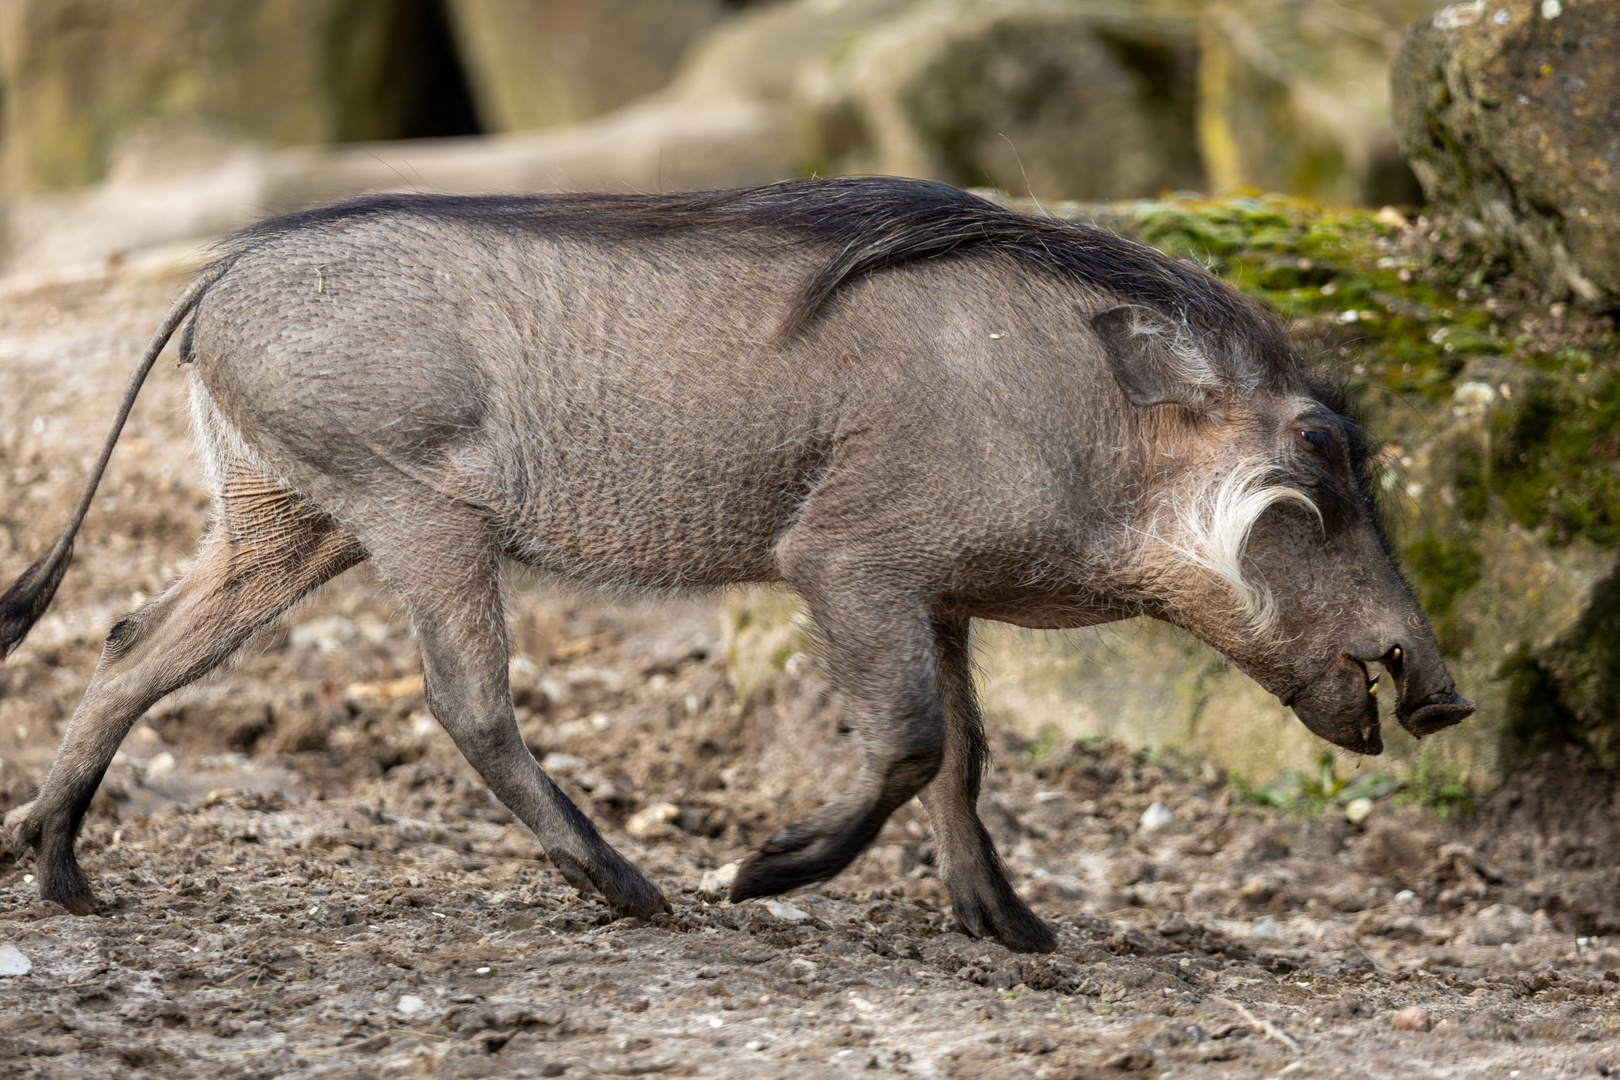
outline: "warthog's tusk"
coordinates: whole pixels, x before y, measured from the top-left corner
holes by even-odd
[[[1374,674],[1370,680],[1367,688],[1370,697],[1377,697],[1381,676],[1381,674]]]

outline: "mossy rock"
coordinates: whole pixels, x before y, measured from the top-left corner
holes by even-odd
[[[1392,70],[1394,114],[1402,145],[1432,204],[1470,217],[1500,250],[1515,259],[1529,275],[1556,291],[1589,300],[1620,299],[1620,124],[1613,107],[1620,94],[1620,8],[1607,0],[1565,0],[1561,3],[1503,5],[1457,2],[1411,26]]]

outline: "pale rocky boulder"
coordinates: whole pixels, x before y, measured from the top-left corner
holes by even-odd
[[[200,248],[210,238],[270,214],[378,190],[434,191],[467,194],[606,189],[666,190],[757,185],[792,176],[793,145],[777,109],[757,102],[734,101],[698,106],[667,102],[639,102],[590,123],[548,130],[479,138],[428,139],[349,146],[284,148],[178,132],[128,141],[106,181],[81,191],[42,194],[13,201],[6,209],[5,245],[0,250],[0,271],[52,272],[131,257],[165,246]]]
[[[807,164],[818,171],[837,173],[890,173],[939,179],[965,187],[991,187],[1048,198],[1113,199],[1203,186],[1205,178],[1195,136],[1195,62],[1192,38],[1184,21],[1119,15],[1113,7],[1078,3],[933,1],[920,3],[848,36],[816,58],[795,86],[806,138]]]
[[[720,0],[449,0],[456,38],[483,122],[490,131],[518,131],[575,123],[601,114],[665,86],[691,41],[719,20],[727,8]]]
[[[1407,204],[1422,198],[1402,159],[1389,115],[1388,68],[1406,24],[1435,6],[1434,0],[1227,0],[1223,2],[1184,2],[1177,6],[1197,24],[1199,41],[1198,110],[1199,140],[1213,191],[1248,187],[1308,196],[1322,202],[1353,205]]]
[[[419,100],[421,85],[400,77],[401,66],[418,62],[434,44],[414,5],[391,0],[156,0],[3,0],[0,4],[0,78],[3,82],[5,160],[9,186],[13,194],[81,186],[104,176],[119,140],[146,125],[198,127],[279,144],[316,144],[363,139],[389,139],[412,133],[413,118],[434,103]]]
[[[1392,72],[1395,117],[1405,151],[1431,202],[1478,222],[1482,234],[1554,291],[1592,300],[1620,298],[1620,7],[1609,0],[1551,0],[1537,4],[1456,3],[1412,24]]]

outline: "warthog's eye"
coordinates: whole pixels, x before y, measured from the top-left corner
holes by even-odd
[[[1314,428],[1301,428],[1296,430],[1296,437],[1304,448],[1318,456],[1325,457],[1331,456],[1335,448],[1335,442],[1332,435],[1326,431]]]

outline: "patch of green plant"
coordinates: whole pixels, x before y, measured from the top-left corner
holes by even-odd
[[[1239,774],[1233,773],[1230,778],[1231,786],[1242,800],[1300,816],[1317,816],[1330,807],[1346,804],[1358,798],[1383,799],[1399,790],[1400,782],[1384,772],[1368,772],[1352,778],[1337,776],[1336,760],[1331,752],[1324,752],[1314,773],[1297,769],[1288,770],[1271,783],[1251,785]]]
[[[1403,778],[1393,800],[1399,805],[1414,805],[1428,809],[1440,820],[1445,821],[1454,813],[1467,814],[1473,810],[1474,800],[1471,784],[1453,769],[1436,764],[1426,759],[1421,759]]]
[[[1242,800],[1300,817],[1314,817],[1363,797],[1374,800],[1391,799],[1398,804],[1422,806],[1444,821],[1453,813],[1468,813],[1473,807],[1473,792],[1468,782],[1450,769],[1422,759],[1400,778],[1378,770],[1351,778],[1337,776],[1332,752],[1323,752],[1317,771],[1289,770],[1270,783],[1252,786],[1234,772],[1230,781],[1234,791]]]
[[[1027,753],[1032,761],[1039,762],[1050,756],[1060,740],[1060,733],[1056,726],[1049,725],[1041,730],[1038,740],[1027,745]]]

